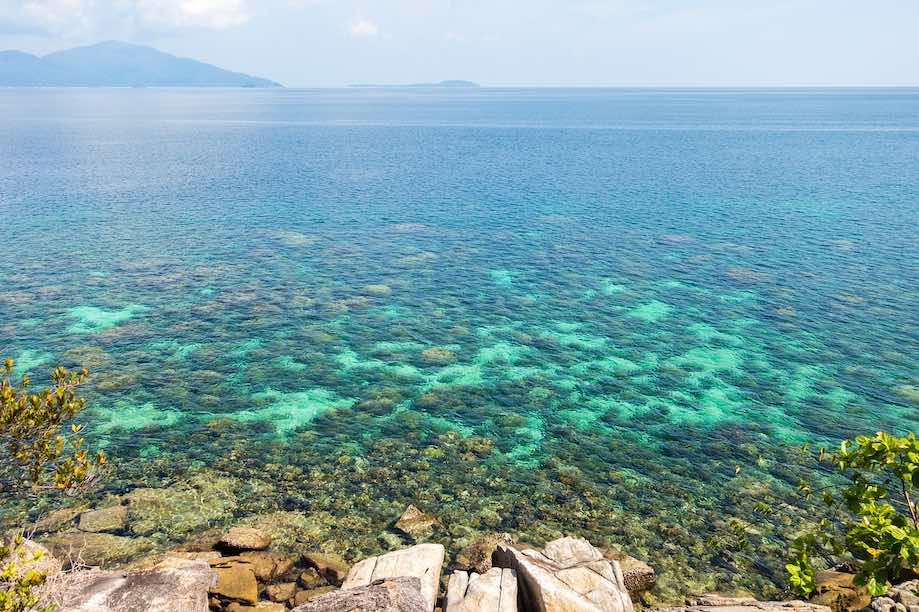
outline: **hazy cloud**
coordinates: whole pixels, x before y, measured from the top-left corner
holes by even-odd
[[[75,37],[100,35],[109,36],[125,35],[137,32],[164,32],[197,28],[220,30],[244,24],[249,18],[245,0],[0,0],[0,30],[26,32],[65,37]]]
[[[352,36],[369,38],[370,37],[375,37],[379,35],[379,28],[376,23],[368,20],[361,20],[351,24],[349,30]]]

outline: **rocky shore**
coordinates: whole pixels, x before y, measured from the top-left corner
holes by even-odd
[[[41,597],[62,612],[138,612],[142,611],[237,612],[260,610],[268,612],[352,612],[360,610],[387,612],[634,612],[635,608],[664,612],[849,612],[919,612],[915,581],[895,587],[883,597],[873,599],[854,585],[852,573],[827,571],[817,574],[818,590],[810,601],[758,601],[752,598],[705,594],[668,607],[661,604],[652,593],[656,578],[653,567],[618,550],[598,548],[583,538],[561,537],[540,547],[524,544],[508,533],[486,533],[450,559],[444,545],[428,540],[439,521],[411,504],[391,526],[415,543],[393,540],[388,552],[351,562],[328,550],[298,550],[273,535],[268,521],[264,529],[240,524],[223,531],[209,531],[165,551],[153,552],[153,541],[124,535],[131,520],[142,521],[145,515],[131,512],[131,504],[146,498],[141,489],[124,502],[90,509],[78,507],[51,512],[29,527],[35,539],[29,540],[27,552],[42,551],[37,568],[50,576]]]

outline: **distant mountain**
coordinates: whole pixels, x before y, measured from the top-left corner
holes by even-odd
[[[356,84],[349,86],[355,88],[477,88],[481,86],[473,81],[457,80],[447,80],[439,82],[431,83],[399,84]]]
[[[0,51],[0,86],[99,87],[281,87],[278,83],[265,79],[225,70],[212,65],[164,53],[150,47],[112,41],[57,52],[41,57],[17,51]]]

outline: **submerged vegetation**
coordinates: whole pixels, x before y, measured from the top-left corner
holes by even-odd
[[[803,479],[799,487],[806,497],[817,495],[827,505],[829,515],[821,520],[819,529],[798,537],[792,544],[793,557],[787,566],[790,587],[802,594],[809,594],[816,589],[812,557],[836,558],[855,558],[858,569],[854,583],[866,587],[871,595],[881,595],[905,572],[919,566],[919,517],[914,499],[919,477],[919,441],[912,432],[902,438],[878,431],[874,436],[858,436],[853,443],[845,440],[837,453],[820,452],[819,460],[830,465],[850,481],[844,486],[829,485],[815,489]]]

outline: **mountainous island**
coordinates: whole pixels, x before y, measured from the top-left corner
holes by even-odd
[[[41,57],[18,51],[0,51],[0,87],[241,87],[258,88],[281,87],[278,82],[227,70],[188,58],[177,57],[150,47],[114,41],[108,41],[89,46],[84,46],[56,52]]]
[[[353,84],[349,87],[356,88],[477,88],[481,86],[473,81],[459,80],[445,80],[440,82],[426,83],[402,84]]]

